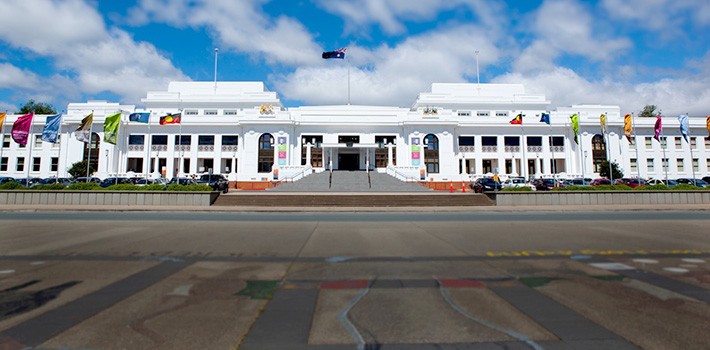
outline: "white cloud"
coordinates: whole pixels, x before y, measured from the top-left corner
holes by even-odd
[[[56,1],[50,0],[34,0],[32,1],[9,1],[0,3],[0,38],[15,47],[31,51],[42,56],[53,58],[58,69],[70,72],[71,79],[66,76],[45,77],[43,83],[24,87],[39,94],[47,90],[46,86],[61,87],[55,94],[73,94],[77,91],[94,94],[106,91],[118,94],[127,102],[135,102],[145,95],[145,90],[156,89],[164,89],[170,80],[185,80],[189,79],[156,49],[153,45],[143,42],[137,42],[126,32],[116,28],[106,29],[103,19],[97,10],[83,1],[77,0]]]
[[[495,36],[475,26],[462,26],[411,37],[395,47],[383,46],[373,49],[369,49],[355,46],[347,49],[357,66],[351,68],[351,99],[353,104],[393,105],[410,106],[419,92],[427,91],[433,82],[464,82],[476,75],[476,50],[480,51],[479,62],[484,66],[500,59],[500,51],[493,42]],[[271,78],[284,98],[304,101],[308,104],[344,104],[347,99],[347,69],[346,62],[329,60],[317,67],[299,67],[291,74]]]
[[[7,88],[33,89],[39,87],[39,79],[36,74],[30,71],[21,69],[8,63],[0,63],[0,86]]]
[[[696,25],[703,26],[710,24],[710,2],[703,0],[603,0],[601,3],[602,8],[606,10],[607,14],[614,19],[620,20],[631,26],[643,28],[658,32],[665,38],[670,38],[683,33],[682,25],[686,22],[692,20]]]
[[[222,1],[192,0],[141,0],[138,6],[130,11],[130,17],[144,21],[154,20],[168,23],[178,27],[189,26],[195,28],[205,27],[212,32],[222,49],[229,49],[254,55],[260,59],[264,59],[273,64],[282,64],[295,66],[316,64],[320,57],[321,47],[315,43],[311,34],[302,24],[293,18],[282,16],[274,18],[263,12],[262,5],[265,0]]]
[[[18,108],[14,105],[13,104],[1,101],[0,102],[0,111],[2,112],[6,112],[9,114],[14,114],[17,109]]]

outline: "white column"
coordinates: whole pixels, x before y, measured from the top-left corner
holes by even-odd
[[[389,167],[393,167],[393,149],[394,145],[391,143],[390,143],[385,146],[388,148],[388,159],[387,166]]]
[[[309,166],[311,163],[311,150],[313,146],[313,144],[311,143],[307,143],[306,146],[307,150],[306,157],[306,166]]]

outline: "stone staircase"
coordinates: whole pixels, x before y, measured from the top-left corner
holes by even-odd
[[[334,171],[331,177],[331,173],[326,171],[308,176],[295,182],[289,183],[284,183],[268,191],[273,192],[305,192],[309,193],[318,192],[398,192],[426,192],[430,190],[416,183],[410,183],[401,181],[389,175],[375,172],[355,171]]]

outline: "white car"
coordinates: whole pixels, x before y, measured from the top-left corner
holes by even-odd
[[[502,188],[512,188],[527,187],[534,191],[537,190],[535,186],[526,182],[525,178],[521,177],[512,177],[505,180],[502,184]]]

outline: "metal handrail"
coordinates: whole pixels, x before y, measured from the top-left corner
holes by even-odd
[[[386,167],[388,175],[390,175],[394,176],[394,177],[407,182],[416,182],[419,180],[415,177],[411,177],[397,170],[396,168],[392,167]],[[392,173],[394,174],[390,174],[390,170]]]

